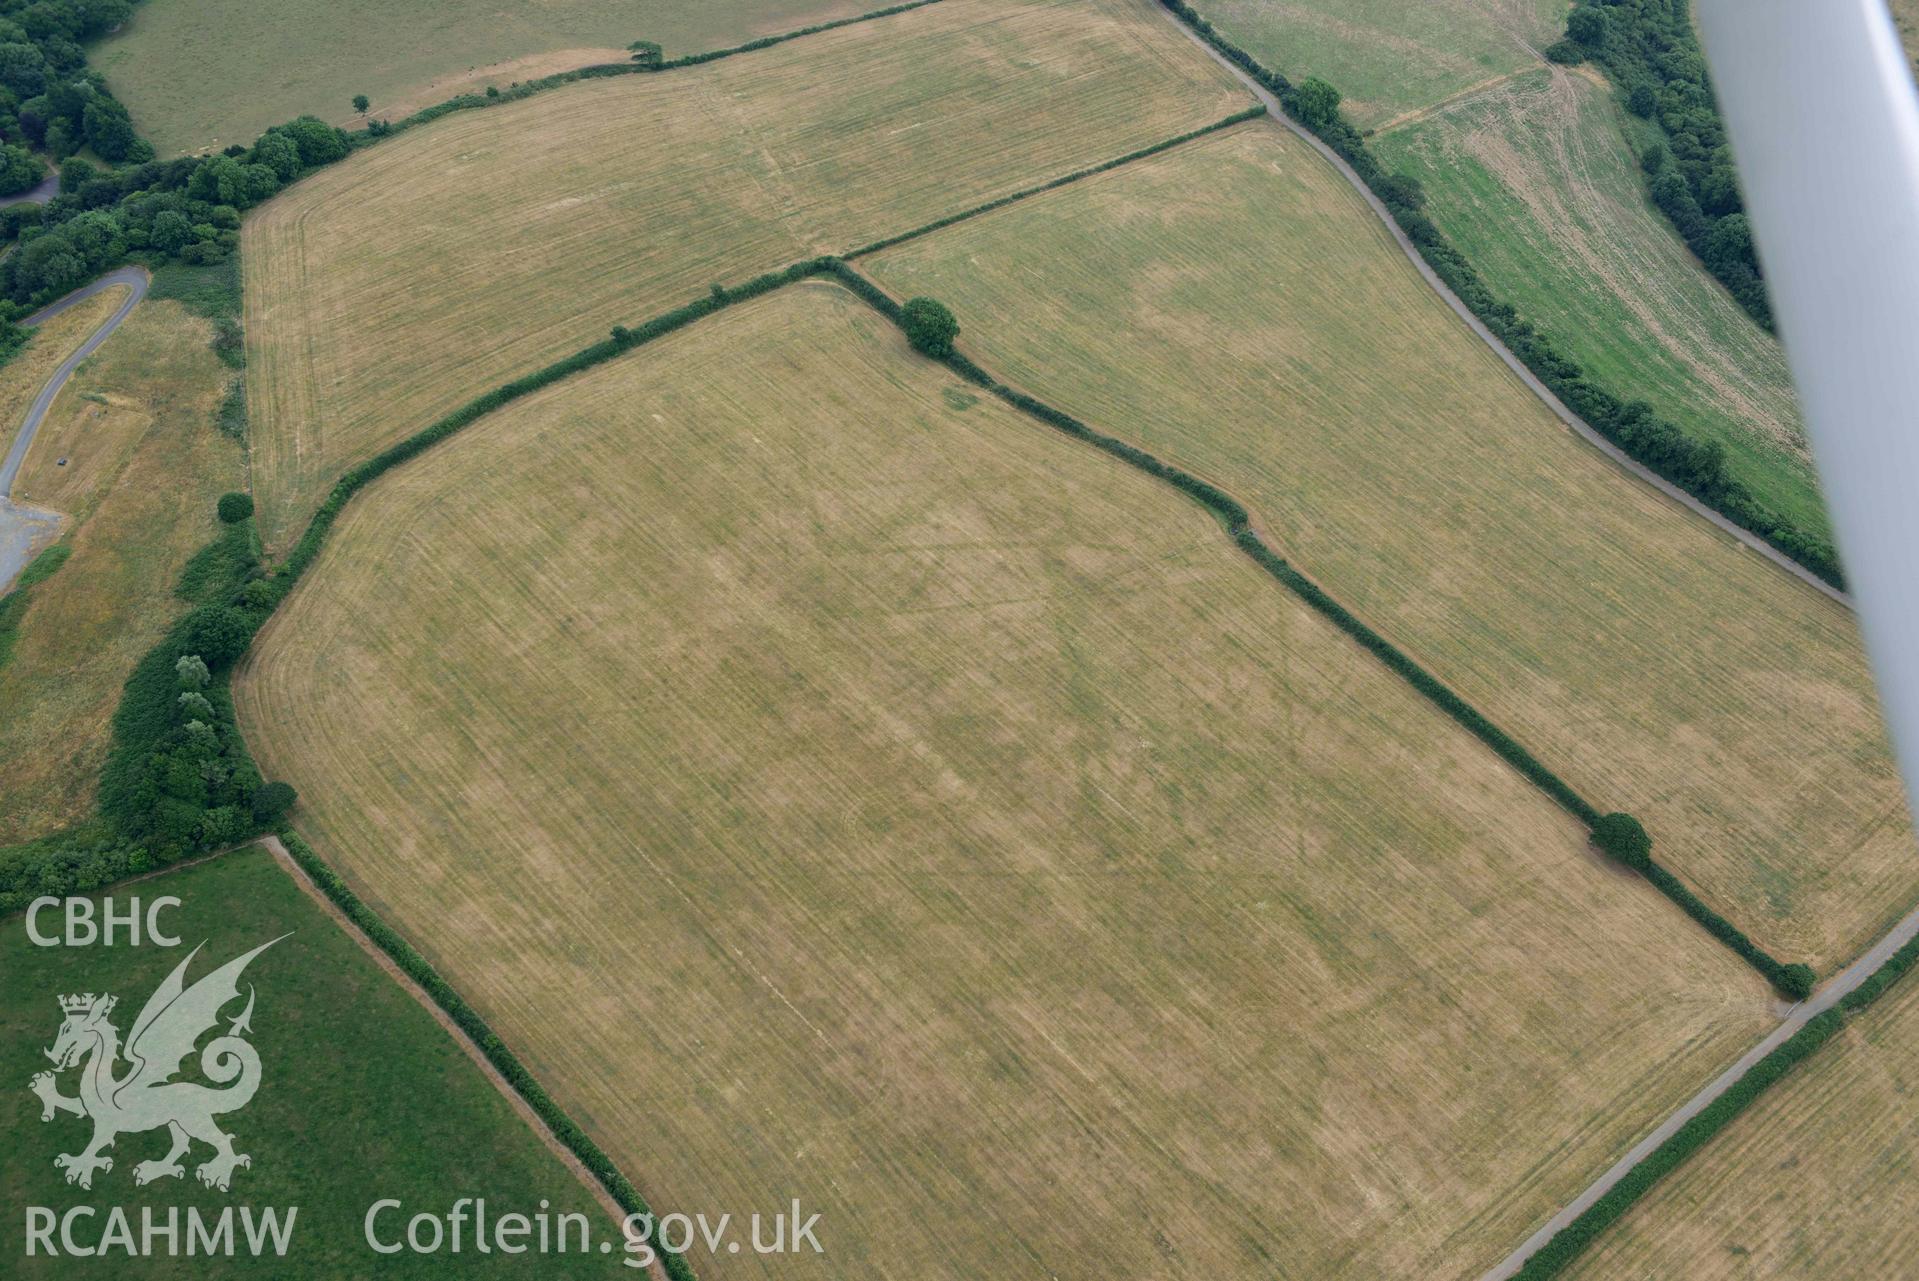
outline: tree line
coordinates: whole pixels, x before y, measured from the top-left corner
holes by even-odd
[[[1690,15],[1689,0],[1581,0],[1569,15],[1566,36],[1546,51],[1556,61],[1575,63],[1589,59],[1605,68],[1630,113],[1658,124],[1665,141],[1646,148],[1640,157],[1651,198],[1704,265],[1763,328],[1773,328],[1772,313],[1738,183],[1733,157]]]

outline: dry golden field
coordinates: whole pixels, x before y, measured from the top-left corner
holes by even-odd
[[[244,230],[250,409],[262,533],[270,547],[285,546],[341,471],[483,391],[704,292],[821,251],[841,251],[1207,123],[1247,106],[1251,99],[1144,0],[950,0],[938,5],[687,70],[578,84],[495,109],[454,114],[319,173],[253,215]]]
[[[370,95],[372,116],[393,119],[490,82],[501,86],[587,63],[627,60],[626,45],[641,37],[659,42],[670,57],[709,50],[886,7],[882,0],[544,0],[508,5],[484,0],[329,0],[325,3],[263,5],[253,0],[144,0],[126,25],[88,49],[89,60],[132,111],[137,128],[165,155],[250,143],[265,128],[308,113],[351,128],[365,122],[349,105],[356,92]]]
[[[386,477],[347,508],[318,562],[262,635],[235,686],[242,726],[265,771],[300,787],[302,831],[453,982],[662,1209],[808,1207],[835,1276],[1473,1276],[1769,1023],[1764,985],[1647,887],[1597,860],[1578,827],[1470,737],[1240,555],[1204,511],[1158,483],[965,388],[838,287],[811,282],[747,303],[512,406]],[[694,1257],[703,1278],[788,1275],[768,1260]]]
[[[33,589],[10,660],[0,676],[0,845],[26,839],[87,818],[108,741],[108,722],[134,664],[188,605],[173,595],[183,566],[216,533],[215,503],[220,492],[242,487],[245,464],[241,444],[221,434],[214,422],[228,374],[210,347],[212,327],[176,302],[149,297],[74,375],[48,414],[21,473],[15,497],[67,513],[72,556],[56,574]],[[68,352],[124,297],[117,289],[112,300],[67,342]]]
[[[1919,897],[1914,841],[1851,614],[1623,473],[1571,435],[1441,303],[1338,174],[1271,122],[1257,122],[906,244],[864,264],[897,295],[934,294],[956,310],[965,349],[1007,380],[1222,485],[1248,504],[1285,554],[1508,730],[1601,808],[1636,812],[1658,841],[1657,855],[1780,958],[1828,970],[1852,955]]]
[[[1566,1274],[1581,1281],[1636,1281],[1680,1277],[1693,1281],[1831,1281],[1906,1281],[1919,1254],[1919,1116],[1912,1104],[1919,1087],[1919,985],[1907,978],[1803,1064],[1634,1207]]]

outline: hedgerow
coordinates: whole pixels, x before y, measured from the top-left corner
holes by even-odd
[[[396,122],[376,121],[353,135],[308,115],[267,129],[250,147],[236,144],[219,154],[157,161],[144,142],[110,158],[128,160],[126,167],[85,177],[44,205],[19,204],[0,211],[0,239],[18,237],[17,248],[0,263],[0,365],[28,340],[19,318],[122,263],[212,265],[232,259],[242,214],[317,169],[339,161],[360,147],[455,111],[493,106],[584,79],[668,71],[766,48],[798,38],[931,5],[941,0],[913,1],[732,46],[669,60],[595,65],[480,94],[461,95]],[[231,394],[222,411],[222,425],[231,432],[243,424],[243,411]],[[111,103],[96,75],[73,90]],[[0,83],[0,131],[5,129],[6,88]],[[93,7],[125,6],[124,0],[86,0]],[[0,16],[0,37],[8,21]]]
[[[999,382],[956,349],[941,361],[962,377],[1025,413],[1077,439],[1085,441],[1188,494],[1219,517],[1243,552],[1401,677],[1590,829],[1603,849],[1641,872],[1690,916],[1767,978],[1781,993],[1796,1000],[1809,993],[1814,975],[1806,965],[1784,965],[1708,906],[1650,857],[1650,840],[1637,820],[1623,814],[1603,815],[1564,780],[1472,705],[1365,623],[1270,548],[1252,527],[1247,509],[1229,494],[1133,445],[1100,432],[1060,410]],[[820,267],[904,330],[908,324],[904,309],[849,263],[829,258]],[[1634,830],[1646,846],[1635,855],[1619,837]]]
[[[1753,1102],[1763,1092],[1831,1038],[1842,1027],[1844,1016],[1839,1010],[1829,1010],[1814,1017],[1684,1125],[1529,1258],[1515,1275],[1516,1281],[1539,1281],[1557,1275],[1655,1184],[1692,1155]]]
[[[561,1143],[575,1155],[627,1215],[648,1215],[647,1240],[658,1252],[668,1276],[677,1281],[693,1281],[695,1274],[684,1257],[667,1249],[656,1237],[657,1226],[644,1199],[616,1165],[552,1098],[485,1021],[402,936],[362,902],[346,883],[292,830],[281,831],[282,842],[308,877],[336,904],[347,917],[433,999],[481,1051]]]
[[[1226,39],[1184,0],[1159,1],[1212,47],[1272,93],[1287,113],[1339,155],[1383,205],[1436,275],[1570,411],[1636,461],[1774,547],[1835,587],[1844,588],[1842,569],[1831,541],[1769,508],[1727,469],[1724,447],[1716,441],[1698,441],[1658,415],[1645,401],[1625,401],[1591,380],[1581,366],[1497,296],[1423,211],[1424,195],[1416,178],[1386,172],[1367,147],[1364,135],[1341,114],[1337,90],[1315,78],[1296,86]],[[1666,0],[1639,0],[1648,5]]]
[[[633,42],[634,60],[624,63],[594,64],[514,84],[505,89],[493,87],[484,92],[463,94],[421,110],[399,120],[372,122],[366,131],[352,135],[356,146],[421,125],[457,111],[481,109],[517,101],[554,88],[584,80],[667,71],[706,63],[771,47],[807,36],[891,16],[935,4],[942,0],[912,0],[896,5],[764,37],[738,45],[661,60],[656,55],[657,46],[645,41]]]
[[[1835,1007],[1813,1017],[1800,1030],[1764,1058],[1583,1212],[1526,1260],[1516,1277],[1522,1281],[1543,1281],[1558,1274],[1664,1176],[1674,1170],[1755,1101],[1764,1092],[1838,1032],[1847,1018],[1868,1008],[1919,961],[1919,937],[1907,942],[1869,977],[1840,1000]]]
[[[842,256],[850,260],[870,255],[1020,201],[1151,156],[1210,134],[1267,115],[1267,109],[1262,103],[1200,128],[1175,136],[1096,165],[1061,176],[1039,185],[1027,188],[852,250]]]

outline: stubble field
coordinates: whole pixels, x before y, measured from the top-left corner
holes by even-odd
[[[261,638],[235,686],[242,724],[265,770],[302,788],[301,823],[318,848],[480,1008],[559,1099],[664,1207],[816,1209],[836,1277],[1006,1274],[1472,1276],[1768,1022],[1761,984],[1639,881],[1601,863],[1574,824],[1453,724],[1237,553],[1207,514],[1169,490],[1006,409],[910,353],[894,329],[832,285],[806,284],[742,305],[510,408],[388,477],[346,510],[321,558]],[[743,1256],[695,1261],[707,1277],[786,1275]]]
[[[1614,1225],[1566,1275],[1581,1281],[1683,1276],[1698,1281],[1853,1279],[1857,1281],[1895,1281],[1910,1276],[1919,1240],[1919,1119],[1911,1103],[1919,1087],[1919,986],[1907,980],[1865,1012]]]
[[[1282,552],[1513,734],[1603,810],[1628,809],[1646,821],[1663,860],[1770,950],[1825,970],[1848,958],[1919,898],[1909,822],[1851,615],[1618,469],[1572,436],[1424,284],[1353,190],[1294,137],[1258,122],[902,245],[865,264],[896,295],[933,294],[956,309],[966,349],[1007,380],[1222,485],[1250,506]]]
[[[883,7],[884,0],[704,0],[693,3],[635,3],[631,0],[543,0],[538,4],[502,5],[473,0],[360,0],[262,5],[249,0],[145,0],[118,32],[90,47],[89,57],[162,156],[250,142],[265,128],[308,113],[345,126],[361,122],[349,102],[359,92],[372,98],[372,115],[394,119],[439,87],[437,102],[465,89],[447,82],[469,69],[493,68],[499,87],[570,66],[627,59],[626,46],[642,38],[661,43],[669,56],[698,52]]]
[[[813,253],[843,250],[1203,125],[1249,105],[1249,97],[1142,0],[1089,3],[949,1],[693,69],[577,84],[492,110],[457,113],[316,174],[248,219],[245,234],[249,401],[262,534],[270,548],[285,546],[341,471],[481,392],[670,307]]]

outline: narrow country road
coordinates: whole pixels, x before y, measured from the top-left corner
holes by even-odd
[[[1359,192],[1421,275],[1449,306],[1564,423],[1627,472],[1714,524],[1806,584],[1850,609],[1849,598],[1782,553],[1630,458],[1571,411],[1509,350],[1433,271],[1388,211],[1348,163],[1315,136],[1287,116],[1273,94],[1183,24],[1169,11],[1162,10],[1168,19],[1259,98],[1274,119],[1312,146]],[[1797,1032],[1812,1018],[1836,1005],[1919,933],[1919,907],[1902,918],[1868,950],[1805,1001],[1793,1006],[1770,1034],[1678,1108],[1508,1256],[1482,1276],[1481,1281],[1507,1281],[1531,1255],[1614,1186],[1627,1173],[1724,1092],[1762,1058]]]
[[[120,286],[129,287],[129,298],[73,353],[59,365],[34,400],[0,466],[0,593],[4,593],[26,564],[34,543],[42,531],[58,525],[58,514],[12,503],[10,495],[31,445],[49,409],[77,366],[100,347],[146,294],[151,277],[143,267],[121,267],[25,318],[23,324],[34,327],[104,290]]]
[[[1276,99],[1264,86],[1179,21],[1173,12],[1160,8],[1168,20],[1234,76],[1266,106],[1273,119],[1309,144],[1356,189],[1424,279],[1465,323],[1562,422],[1624,470],[1700,516],[1817,591],[1850,608],[1849,597],[1758,537],[1638,463],[1576,415],[1519,360],[1435,273],[1386,208],[1354,170],[1325,143],[1289,117]]]
[[[1802,1028],[1811,1018],[1831,1008],[1880,968],[1899,948],[1919,934],[1919,908],[1902,919],[1853,964],[1820,987],[1810,998],[1792,1007],[1780,1025],[1729,1068],[1717,1076],[1625,1154],[1581,1194],[1552,1217],[1498,1265],[1484,1273],[1480,1281],[1502,1281],[1515,1275],[1526,1259],[1612,1188],[1622,1177],[1731,1086],[1757,1062]]]

